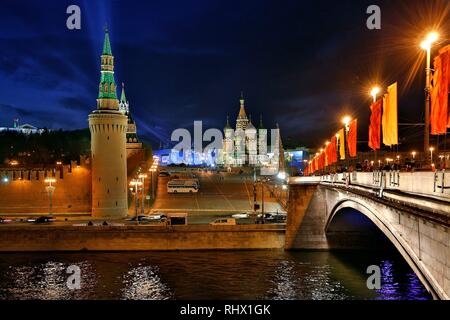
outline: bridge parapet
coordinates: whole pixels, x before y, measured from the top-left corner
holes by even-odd
[[[358,185],[382,190],[396,190],[414,195],[426,196],[450,202],[450,172],[441,170],[434,172],[410,172],[388,171],[360,172],[330,174],[321,176],[309,177],[291,177],[289,180],[289,185],[302,184],[313,179],[319,179],[321,183],[327,183],[345,185]]]

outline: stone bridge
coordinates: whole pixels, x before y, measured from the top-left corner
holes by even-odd
[[[411,267],[434,298],[443,299],[450,299],[450,238],[449,234],[450,216],[450,172],[417,172],[411,173],[389,172],[376,172],[372,173],[354,172],[312,177],[295,177],[289,179],[289,205],[285,249],[357,249],[382,247],[383,241],[392,243]]]

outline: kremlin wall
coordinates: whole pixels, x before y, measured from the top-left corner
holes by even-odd
[[[45,179],[48,177],[54,178],[55,182],[52,184],[55,188],[52,197],[52,212],[56,214],[91,214],[92,208],[92,185],[91,166],[88,158],[82,157],[79,162],[75,161],[68,165],[62,165],[54,168],[40,169],[0,168],[0,214],[33,214],[40,215],[49,213],[49,197],[46,187]],[[132,175],[137,167],[145,160],[147,156],[145,150],[142,149],[138,151],[134,150],[128,155],[127,162],[127,168],[128,176]]]
[[[68,165],[64,165],[51,169],[38,169],[28,170],[16,168],[17,169],[0,169],[0,175],[1,179],[0,186],[0,213],[33,214],[45,214],[49,213],[49,195],[45,188],[48,184],[44,181],[47,177],[51,177],[55,179],[54,185],[55,189],[52,196],[52,213],[89,213],[91,210],[91,176],[89,161],[82,158],[79,165],[75,161]]]

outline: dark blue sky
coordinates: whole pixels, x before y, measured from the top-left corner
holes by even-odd
[[[192,126],[194,120],[203,120],[205,127],[223,127],[228,112],[233,122],[238,112],[240,90],[244,91],[247,111],[256,123],[262,113],[267,127],[274,127],[276,121],[280,124],[283,140],[315,148],[333,134],[339,125],[339,117],[347,112],[360,118],[360,139],[366,138],[370,99],[368,91],[371,84],[377,82],[386,86],[395,80],[400,82],[400,122],[419,122],[423,113],[423,53],[418,46],[420,38],[432,27],[438,27],[441,33],[449,34],[449,2],[445,0],[415,0],[367,1],[363,0],[317,1],[218,1],[214,0],[194,1],[101,1],[97,0],[45,1],[2,0],[0,7],[0,126],[11,125],[13,117],[41,127],[72,129],[87,127],[87,115],[96,105],[104,24],[108,23],[116,68],[116,83],[125,82],[127,97],[138,126],[139,135],[156,144],[161,140],[167,141],[175,128]],[[382,30],[371,31],[366,28],[366,7],[377,3],[382,9]],[[66,28],[66,7],[77,3],[82,9],[82,30],[72,31]],[[415,128],[403,135],[418,135]]]

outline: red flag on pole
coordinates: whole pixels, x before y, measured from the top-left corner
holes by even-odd
[[[450,45],[448,45],[439,51],[439,55],[434,59],[434,67],[435,71],[433,77],[433,83],[431,91],[431,108],[430,116],[431,134],[434,135],[445,134],[447,130],[447,127],[450,127],[450,120],[448,106],[448,97],[450,82],[449,67],[450,69]]]
[[[375,150],[380,149],[381,131],[380,127],[381,125],[382,102],[384,100],[380,99],[379,100],[375,102],[370,106],[371,112],[369,131],[369,138],[368,145],[371,149]]]
[[[330,165],[335,163],[336,161],[337,163],[337,155],[336,136],[333,136],[330,140],[330,142],[327,147],[328,164]]]
[[[355,119],[351,121],[349,125],[348,140],[348,144],[349,156],[352,157],[356,157],[357,151],[357,119]]]

